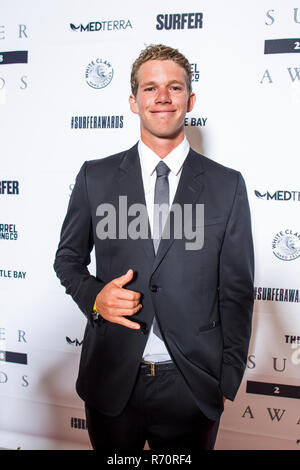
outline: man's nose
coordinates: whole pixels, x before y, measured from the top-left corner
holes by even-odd
[[[155,101],[158,103],[170,103],[171,101],[171,96],[167,87],[162,87],[158,89],[158,90]]]

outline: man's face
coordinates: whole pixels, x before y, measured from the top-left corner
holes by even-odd
[[[131,111],[140,115],[141,131],[141,136],[145,138],[159,137],[164,138],[176,138],[179,134],[184,132],[184,120],[186,113],[192,110],[195,102],[195,97],[194,93],[189,94],[187,87],[185,70],[180,66],[171,60],[150,60],[142,64],[138,72],[138,90],[136,96],[132,95],[129,98]]]

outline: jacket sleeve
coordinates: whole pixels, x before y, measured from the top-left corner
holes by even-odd
[[[223,395],[231,400],[234,399],[242,380],[246,365],[248,349],[250,340],[254,297],[253,293],[254,263],[253,243],[252,238],[250,212],[245,184],[242,175],[238,172],[238,180],[234,199],[227,225],[220,255],[219,288],[220,315],[224,340],[223,359],[220,385]]]
[[[54,266],[55,271],[66,291],[74,300],[90,322],[93,325],[92,315],[94,303],[97,295],[104,286],[103,282],[90,274],[87,267],[90,263],[90,253],[93,247],[94,243],[91,212],[87,191],[86,180],[86,169],[87,165],[85,161],[77,177],[71,196],[66,216],[62,227],[60,240],[55,259]]]

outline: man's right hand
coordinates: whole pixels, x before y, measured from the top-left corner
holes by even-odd
[[[130,268],[126,274],[114,279],[106,285],[99,293],[96,298],[96,308],[98,313],[106,320],[110,322],[119,324],[132,329],[139,329],[141,325],[124,317],[133,315],[139,311],[142,307],[140,300],[141,294],[137,292],[123,288],[123,286],[132,280],[134,272]]]

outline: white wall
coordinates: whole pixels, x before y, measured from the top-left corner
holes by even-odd
[[[294,301],[286,301],[285,291],[273,291],[273,300],[256,300],[248,365],[242,386],[234,403],[226,402],[216,449],[299,449],[300,430],[300,353],[299,278],[300,256],[299,115],[300,93],[300,5],[293,1],[191,1],[184,4],[178,0],[153,1],[145,7],[144,2],[112,2],[61,0],[28,1],[0,0],[0,51],[28,51],[28,63],[8,64],[3,62],[7,57],[0,52],[0,85],[1,181],[18,181],[19,194],[0,194],[0,224],[14,225],[10,232],[0,231],[18,239],[0,239],[0,350],[27,355],[27,365],[9,361],[12,355],[0,354],[0,447],[21,448],[90,448],[86,430],[77,428],[84,416],[83,405],[74,390],[85,318],[59,284],[52,267],[61,227],[76,174],[85,160],[100,158],[132,146],[139,137],[138,118],[130,113],[128,104],[130,67],[142,48],[151,43],[164,43],[180,49],[194,65],[197,102],[187,121],[200,124],[185,129],[193,147],[216,161],[241,171],[246,180],[252,213],[256,258],[256,286],[274,289],[295,289]],[[157,30],[157,14],[203,13],[203,27],[193,29]],[[105,88],[96,89],[86,84],[85,73],[88,65],[97,59],[107,60],[113,68],[113,78]],[[123,128],[71,129],[71,116],[122,116]],[[264,40],[294,38],[294,53],[264,54]],[[105,21],[99,31],[73,31],[70,26]],[[267,383],[264,387],[266,394],[246,392],[248,381]],[[281,245],[273,249],[272,242],[279,232]],[[267,199],[277,191],[289,191],[276,195],[287,200]],[[274,256],[283,254],[286,242],[287,261]],[[292,234],[289,240],[284,237],[286,229]]]

